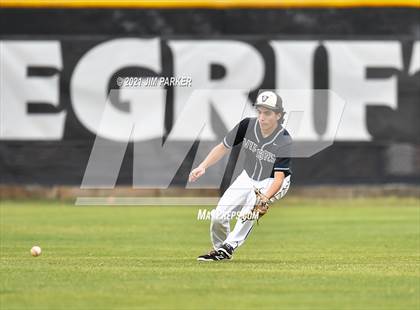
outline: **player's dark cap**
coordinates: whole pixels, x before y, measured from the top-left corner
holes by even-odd
[[[281,97],[276,93],[272,91],[262,91],[258,96],[255,104],[255,108],[262,107],[272,110],[276,112],[283,112],[283,103]]]

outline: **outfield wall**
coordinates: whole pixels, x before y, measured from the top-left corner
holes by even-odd
[[[409,183],[418,186],[420,178],[420,16],[418,7],[407,5],[401,7],[285,8],[258,9],[254,8],[197,9],[187,8],[121,9],[85,8],[23,8],[6,1],[9,5],[0,10],[1,60],[0,89],[0,157],[1,185],[80,185],[96,134],[93,121],[104,103],[103,99],[110,89],[118,89],[117,76],[169,76],[186,74],[193,77],[193,87],[187,90],[168,86],[161,99],[153,107],[143,102],[148,112],[158,108],[166,112],[158,122],[166,134],[171,131],[177,112],[193,89],[212,87],[228,88],[249,87],[247,97],[252,103],[259,88],[328,89],[339,94],[347,103],[342,125],[332,146],[311,158],[295,158],[294,163],[294,181],[296,185]],[[214,138],[203,141],[205,148],[198,155],[191,151],[170,184],[183,187],[194,156],[202,157],[211,146],[219,142],[230,127],[223,119],[223,114],[213,110],[207,116],[219,126],[212,128]],[[132,181],[133,146],[129,144],[116,184],[129,186]],[[321,138],[328,126],[326,117],[313,125],[310,139]],[[328,102],[313,97],[313,113],[328,114]],[[126,61],[139,46],[138,59],[150,56],[156,61],[153,65]],[[130,103],[119,100],[112,103],[121,113],[131,115]],[[228,185],[235,170],[231,167],[224,175],[221,187]],[[161,164],[170,166],[183,160],[174,156]],[[219,166],[209,176],[216,178],[225,171]],[[260,70],[249,72],[245,64],[257,66]],[[144,149],[157,138],[141,141]],[[79,74],[78,68],[83,66],[89,74]],[[154,174],[153,169],[144,174]],[[238,54],[242,48],[246,54]],[[180,140],[179,148],[185,147]]]
[[[216,189],[187,189],[173,188],[161,190],[159,189],[134,189],[130,186],[119,186],[113,189],[94,189],[88,190],[73,186],[18,185],[20,186],[0,185],[0,197],[4,200],[52,200],[67,201],[82,205],[95,204],[91,202],[99,198],[101,202],[96,205],[196,205],[210,204],[211,205],[217,205],[217,199],[221,196],[221,192]],[[420,196],[420,190],[418,186],[406,184],[366,185],[331,185],[301,186],[292,184],[292,185],[286,196],[287,199],[301,198],[316,199],[331,199],[380,198],[386,197],[391,198],[409,198],[418,199]]]

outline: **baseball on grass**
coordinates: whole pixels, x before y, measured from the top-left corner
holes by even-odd
[[[31,249],[31,255],[35,257],[41,255],[41,248],[38,246],[33,246]]]

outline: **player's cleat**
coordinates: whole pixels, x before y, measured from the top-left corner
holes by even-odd
[[[197,258],[198,261],[218,261],[226,259],[230,259],[232,255],[228,256],[224,253],[219,251],[221,250],[219,248],[216,252],[216,250],[213,250],[206,254],[202,255]],[[233,252],[233,249],[232,250]]]
[[[218,260],[216,256],[218,255],[218,252],[215,250],[213,250],[208,253],[197,257],[197,260],[200,261],[214,261]]]
[[[233,250],[234,250],[233,247],[226,243],[222,245],[217,251],[220,257],[220,254],[223,258],[221,259],[230,259],[232,258]]]

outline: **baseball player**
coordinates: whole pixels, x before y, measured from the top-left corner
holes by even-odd
[[[267,212],[269,204],[285,195],[290,185],[291,169],[290,151],[292,140],[289,134],[282,124],[284,113],[281,96],[272,91],[263,91],[258,95],[255,105],[258,117],[254,118],[246,118],[239,122],[225,137],[221,143],[214,147],[200,165],[191,171],[188,181],[193,182],[205,174],[206,170],[222,158],[233,146],[241,145],[241,151],[245,153],[244,169],[225,192],[219,201],[217,207],[211,214],[210,232],[213,249],[209,253],[199,256],[196,260],[203,261],[217,261],[227,259],[231,259],[234,251],[243,244],[251,231],[256,221]],[[234,214],[239,214],[235,227],[230,232],[230,221]]]

